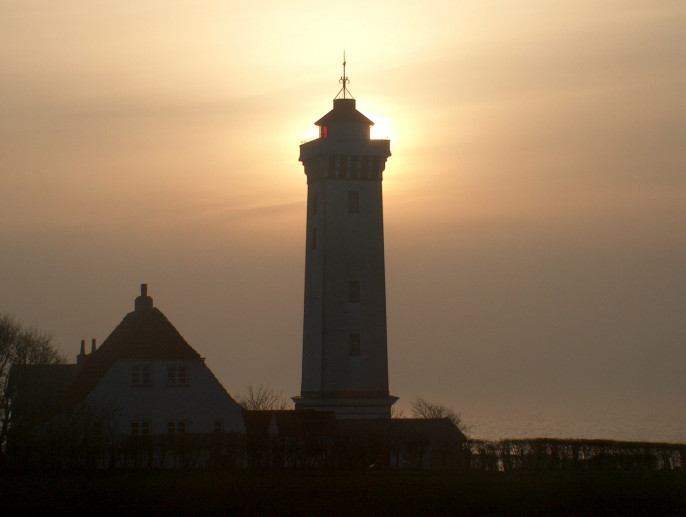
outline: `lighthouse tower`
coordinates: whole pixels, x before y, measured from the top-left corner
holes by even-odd
[[[333,109],[315,123],[319,128],[319,137],[300,146],[299,160],[303,163],[308,184],[302,374],[301,395],[294,398],[296,409],[334,410],[338,418],[390,418],[390,408],[397,398],[389,395],[382,195],[382,173],[390,153],[390,140],[371,140],[370,133],[371,121],[356,109],[356,102],[349,93],[343,61],[342,89],[333,101]]]

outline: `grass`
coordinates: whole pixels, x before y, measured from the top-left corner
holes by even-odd
[[[686,515],[686,473],[643,471],[627,472],[564,472],[554,471],[495,473],[482,472],[368,471],[309,471],[249,470],[237,471],[177,470],[173,471],[123,471],[88,473],[14,474],[0,476],[0,490],[3,514],[29,511],[56,511],[80,514],[93,511],[107,515],[155,514],[287,515],[650,515]]]

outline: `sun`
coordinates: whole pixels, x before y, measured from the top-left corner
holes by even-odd
[[[394,140],[393,128],[388,119],[384,117],[379,117],[377,116],[374,121],[374,125],[371,127],[370,134],[372,139],[387,139]]]
[[[387,107],[382,107],[382,105],[374,102],[364,100],[361,107],[358,103],[358,109],[374,122],[370,130],[370,135],[372,139],[390,139],[392,142],[396,136],[395,128],[393,123],[393,119]]]

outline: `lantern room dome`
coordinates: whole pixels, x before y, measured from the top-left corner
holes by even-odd
[[[334,99],[333,104],[333,109],[315,123],[318,126],[333,126],[341,123],[346,124],[358,124],[366,127],[370,127],[375,124],[356,109],[356,99],[346,98],[344,99]]]

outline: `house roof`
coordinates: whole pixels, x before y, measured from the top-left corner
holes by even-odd
[[[247,433],[253,436],[265,438],[268,436],[270,424],[272,417],[272,411],[243,410],[242,414]]]
[[[13,426],[25,424],[30,425],[41,419],[56,408],[60,406],[69,385],[74,379],[78,371],[78,366],[74,364],[41,364],[39,365],[16,365],[12,367],[9,380],[10,392],[12,398]]]
[[[337,419],[334,411],[290,410],[280,410],[248,411],[244,410],[243,415],[247,433],[256,438],[265,438],[271,433],[277,433],[281,437],[300,437],[310,434],[333,434],[365,436],[386,436],[399,439],[413,439],[420,438],[428,441],[445,442],[458,442],[467,441],[467,438],[449,418],[435,418],[431,419],[417,418],[387,419]]]
[[[335,413],[331,411],[319,411],[305,410],[301,411],[291,410],[244,410],[243,415],[246,431],[254,438],[267,438],[270,433],[277,433],[281,437],[288,437],[292,438],[310,436],[335,435],[337,431]]]
[[[339,431],[344,434],[357,435],[384,435],[396,438],[422,438],[432,441],[466,441],[467,438],[449,418],[399,418],[397,419],[342,419],[338,420]]]
[[[153,306],[152,299],[147,294],[147,287],[144,283],[141,287],[141,295],[135,300],[135,310],[127,314],[121,322],[112,332],[98,349],[86,357],[82,367],[76,376],[68,393],[68,404],[72,405],[81,402],[114,364],[117,360],[191,360],[200,359],[200,355],[191,347],[162,312]]]
[[[286,410],[273,412],[281,436],[290,436],[294,437],[308,435],[336,434],[337,429],[335,413],[332,411],[291,411]]]
[[[323,126],[340,123],[358,123],[368,127],[374,125],[374,123],[355,108],[355,99],[334,99],[334,108],[314,124],[318,126]]]

